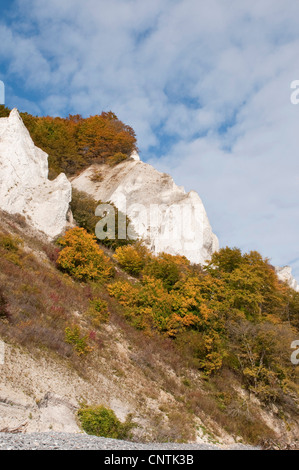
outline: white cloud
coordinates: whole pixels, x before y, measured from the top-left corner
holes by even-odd
[[[0,24],[0,62],[8,64],[6,78],[23,86],[26,100],[34,93],[32,106],[47,114],[81,113],[87,115],[110,109],[136,130],[143,157],[169,172],[188,189],[196,189],[203,198],[209,216],[222,244],[237,245],[245,249],[258,249],[278,264],[292,262],[299,277],[299,257],[297,243],[299,236],[298,182],[299,178],[297,133],[299,108],[290,104],[290,82],[299,78],[297,62],[299,39],[298,17],[299,4],[291,0],[262,0],[256,1],[220,0],[154,0],[147,2],[136,0],[63,0],[19,0],[14,23]],[[164,156],[153,155],[153,147],[163,148]]]

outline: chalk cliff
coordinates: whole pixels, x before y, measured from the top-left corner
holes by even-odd
[[[186,256],[193,263],[203,263],[211,257],[212,253],[219,249],[218,239],[213,233],[203,204],[198,194],[194,191],[186,193],[184,188],[177,186],[169,175],[158,171],[150,165],[140,161],[138,154],[134,152],[131,158],[113,167],[105,165],[92,165],[78,176],[72,180],[72,185],[77,189],[87,193],[97,200],[105,202],[110,201],[129,216],[139,237],[143,239],[149,248],[155,253],[165,252],[173,255],[177,254]]]
[[[276,272],[279,279],[283,282],[287,282],[288,285],[293,289],[298,292],[299,292],[299,286],[295,278],[293,277],[292,272],[292,268],[289,266],[286,266],[282,267],[275,267]]]
[[[8,118],[0,118],[0,208],[11,214],[19,213],[25,216],[32,226],[45,233],[52,240],[63,231],[67,223],[66,218],[71,198],[71,185],[66,176],[62,173],[53,181],[48,180],[48,158],[47,154],[35,146],[17,110],[13,109]]]

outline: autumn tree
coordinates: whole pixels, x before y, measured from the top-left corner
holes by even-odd
[[[65,172],[68,176],[73,175],[94,163],[105,163],[111,165],[115,165],[128,158],[134,150],[137,150],[136,136],[134,130],[119,120],[115,114],[110,111],[83,119],[82,115],[70,115],[66,118],[54,117],[35,117],[27,113],[21,113],[21,117],[30,133],[35,145],[43,149],[49,156],[50,177],[54,178],[61,172]],[[0,115],[6,116],[10,111],[3,106],[0,110]]]
[[[188,267],[190,266],[190,262],[185,257],[181,256],[173,256],[166,253],[162,253],[158,255],[150,258],[143,271],[144,274],[162,280],[164,286],[167,290],[171,290],[178,281],[180,280],[183,273],[187,271]]]
[[[6,107],[4,106],[6,105],[0,105],[0,118],[4,118],[8,117],[10,113],[10,109]]]
[[[68,273],[76,279],[86,281],[90,280],[95,281],[106,281],[113,276],[114,270],[109,259],[105,256],[103,251],[99,247],[95,237],[88,233],[82,228],[76,228],[69,230],[58,242],[63,248],[58,257],[57,264],[62,270]]]
[[[226,285],[226,297],[229,301],[232,309],[236,309],[243,313],[249,319],[257,319],[269,315],[281,315],[284,311],[286,299],[284,295],[286,291],[280,283],[274,269],[270,264],[268,259],[264,259],[258,252],[254,251],[242,255],[240,250],[236,248],[231,249],[227,247],[214,254],[206,270],[212,277],[223,280]]]
[[[137,242],[134,246],[126,246],[117,248],[114,257],[120,266],[127,272],[132,275],[137,276],[141,273],[151,255],[148,249],[141,243]]]

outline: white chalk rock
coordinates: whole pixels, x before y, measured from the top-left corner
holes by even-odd
[[[276,272],[278,277],[280,281],[285,282],[293,289],[298,292],[299,292],[299,286],[295,278],[293,277],[292,272],[292,268],[289,266],[285,266],[283,267],[275,267]]]
[[[13,109],[8,118],[0,118],[0,208],[8,213],[24,215],[32,226],[45,233],[51,240],[62,233],[67,224],[66,218],[71,198],[71,185],[66,176],[62,173],[53,181],[48,180],[48,155],[40,149],[35,146],[17,110]]]
[[[140,161],[138,154],[134,153],[131,158],[113,167],[105,165],[93,165],[72,180],[73,187],[90,195],[98,201],[106,202],[111,201],[123,212],[129,216],[136,232],[153,252],[157,254],[163,252],[175,255],[184,255],[193,263],[203,263],[211,258],[212,253],[219,249],[218,239],[213,233],[202,201],[196,192],[192,191],[187,194],[183,188],[176,185],[171,177],[167,174],[159,172],[150,165]],[[95,173],[101,176],[97,183],[92,177]]]

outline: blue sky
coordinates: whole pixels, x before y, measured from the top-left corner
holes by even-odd
[[[171,174],[179,185],[196,190],[202,198],[214,231],[219,237],[221,246],[238,246],[245,251],[256,249],[279,265],[292,264],[295,275],[299,278],[299,204],[298,200],[299,168],[298,142],[299,107],[290,103],[290,83],[299,78],[299,2],[292,0],[208,0],[108,0],[16,0],[0,1],[0,79],[6,83],[6,105],[35,114],[64,115],[80,113],[85,116],[112,109],[124,122],[135,128],[142,159]]]

